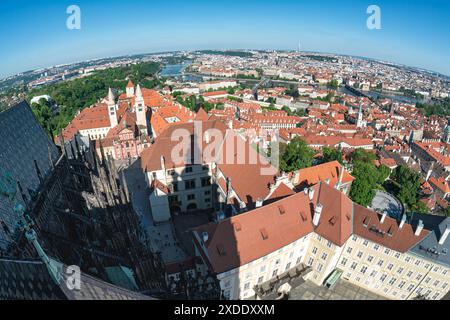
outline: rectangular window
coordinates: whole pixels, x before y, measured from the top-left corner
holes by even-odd
[[[189,166],[185,168],[185,173],[192,173],[193,171],[193,167],[191,166]]]
[[[314,247],[312,251],[313,254],[316,254],[318,250],[317,247]]]
[[[313,258],[309,258],[308,263],[309,266],[313,266],[312,265],[314,261],[314,259]]]
[[[291,264],[292,263],[288,263],[286,266],[285,270],[287,271],[290,270]]]
[[[389,282],[389,285],[393,285],[396,281],[397,279],[396,278],[392,278]]]
[[[323,267],[322,263],[321,265],[320,263],[317,267],[317,271],[320,272],[321,272],[321,271]]]
[[[264,277],[260,277],[258,280],[258,284],[259,284],[263,283],[264,279]]]
[[[273,271],[272,277],[276,277],[278,273],[278,269],[277,269]]]
[[[351,266],[351,269],[355,270],[357,266],[357,263],[355,262],[353,262]]]
[[[195,184],[195,180],[189,180],[185,181],[185,189],[188,190],[195,189],[196,185]]]
[[[212,186],[211,185],[211,178],[207,177],[206,178],[202,178],[201,181],[202,187]]]
[[[195,199],[195,194],[191,194],[187,196],[188,201],[196,200]]]
[[[345,258],[343,258],[341,262],[341,265],[345,266],[348,260]]]
[[[325,253],[323,253],[322,258],[322,260],[326,260],[328,255]]]
[[[363,256],[363,252],[361,251],[359,251],[357,255],[358,258],[361,258]]]
[[[352,249],[350,246],[347,250],[347,253],[350,254],[351,254],[352,250]]]
[[[368,262],[372,262],[374,258],[373,256],[369,256],[368,258]]]
[[[361,273],[365,274],[367,270],[367,268],[366,266],[362,267],[361,272]]]

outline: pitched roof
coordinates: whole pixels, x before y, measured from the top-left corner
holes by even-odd
[[[406,223],[401,230],[399,227],[399,222],[391,217],[387,216],[383,224],[381,224],[380,215],[373,211],[356,204],[354,205],[354,225],[353,227],[354,233],[366,239],[380,244],[393,250],[403,253],[407,251],[419,242],[424,239],[429,232],[428,230],[424,229],[419,236],[415,236],[415,231],[411,224]]]
[[[338,183],[340,178],[341,170],[344,170],[342,181],[343,185],[352,182],[354,179],[345,169],[338,161],[332,161],[327,163],[299,170],[296,176],[296,181],[294,181],[294,185],[301,187],[307,187],[318,183],[330,179],[330,185],[334,186]]]
[[[217,224],[209,224],[194,229],[200,236],[204,232],[208,232],[209,238],[206,244],[210,263],[214,272],[219,273],[228,271],[258,259],[294,242],[312,232],[311,213],[309,209],[309,197],[302,192],[282,200],[223,221]]]
[[[321,183],[320,186],[317,202],[321,204],[323,208],[319,224],[315,229],[316,233],[324,237],[332,242],[336,245],[341,246],[348,240],[352,233],[352,228],[353,202],[341,192],[325,183]]]
[[[151,171],[156,171],[161,170],[161,156],[164,156],[166,169],[169,169],[179,167],[184,167],[190,164],[194,164],[193,147],[198,144],[198,141],[194,143],[192,137],[194,133],[194,125],[193,121],[188,123],[176,123],[169,126],[158,136],[153,145],[143,151],[141,155],[141,165],[144,170]],[[172,150],[178,145],[180,140],[172,141],[172,136],[175,131],[184,133],[178,138],[183,139],[191,139],[191,154],[187,154],[190,150],[185,150],[186,161],[179,161],[176,159],[172,159]],[[209,129],[217,129],[224,134],[226,130],[226,126],[220,121],[215,120],[213,121],[208,121],[202,122],[202,128],[203,132]],[[203,140],[203,149],[204,151],[207,144]]]
[[[206,112],[203,108],[200,107],[196,114],[195,119],[195,120],[200,121],[207,121],[209,118],[208,114]]]

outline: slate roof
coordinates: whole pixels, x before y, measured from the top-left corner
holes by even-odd
[[[428,215],[418,215],[416,214],[412,223],[416,223],[419,219],[423,221],[426,229],[430,230],[427,236],[410,250],[413,253],[425,258],[450,267],[450,235],[446,240],[442,246],[438,243],[447,226],[450,225],[450,218]]]
[[[20,183],[25,195],[30,199],[30,190],[37,191],[40,186],[40,182],[36,172],[34,161],[35,159],[43,177],[47,176],[51,172],[50,153],[54,164],[60,156],[56,147],[42,128],[34,116],[30,107],[26,102],[22,102],[0,113],[0,172],[5,171],[10,173],[14,181],[20,181]],[[2,195],[0,189],[0,225],[6,225],[10,233],[5,232],[4,228],[0,227],[0,249],[5,249],[11,241],[10,236],[13,234],[17,220],[16,215],[13,210],[11,201]],[[21,197],[17,195],[17,200],[21,201]]]
[[[68,276],[62,272],[62,278],[59,285],[52,279],[45,264],[38,260],[16,260],[0,259],[0,300],[150,300],[153,298],[118,287],[88,275],[84,274],[81,275],[81,290],[69,290],[65,284]],[[64,270],[67,266],[63,266]]]

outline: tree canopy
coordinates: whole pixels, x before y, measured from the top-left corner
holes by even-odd
[[[40,110],[35,106],[33,111],[43,127],[53,136],[58,134],[60,130],[66,127],[79,110],[94,104],[106,96],[109,87],[119,92],[123,91],[126,86],[129,78],[136,83],[140,83],[143,87],[152,88],[161,84],[161,80],[153,77],[160,69],[160,64],[152,62],[147,62],[140,64],[104,70],[96,72],[90,76],[73,80],[45,86],[32,90],[27,94],[29,102],[34,96],[45,95],[50,95],[59,107],[59,113],[55,115],[49,115],[46,109]]]
[[[393,175],[393,179],[398,185],[399,189],[397,197],[410,209],[414,210],[420,208],[418,205],[418,193],[420,186],[420,182],[421,178],[419,173],[417,173],[405,166],[400,166],[394,171]]]
[[[313,156],[314,158],[314,151],[306,144],[307,143],[296,136],[290,143],[282,155],[280,161],[280,170],[286,172],[290,172],[305,168],[312,166]]]
[[[341,164],[343,164],[343,156],[342,151],[335,148],[324,147],[322,150],[322,163],[326,163],[334,161],[338,161]]]

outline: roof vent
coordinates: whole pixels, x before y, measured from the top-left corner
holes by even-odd
[[[267,230],[265,228],[261,228],[263,229],[260,229],[261,237],[262,235],[263,240],[267,240],[269,237]]]
[[[241,226],[240,222],[235,222],[234,224],[233,222],[234,228],[236,231],[241,231],[242,229],[242,224]]]
[[[303,222],[306,222],[307,221],[307,217],[304,211],[301,211],[300,214]]]
[[[280,215],[284,215],[286,212],[283,206],[282,205],[278,206],[278,207]]]
[[[363,221],[363,226],[367,228],[370,222],[370,217],[367,216]]]
[[[223,244],[218,244],[217,247],[218,254],[221,256],[225,256],[226,254],[225,248],[224,248]]]

